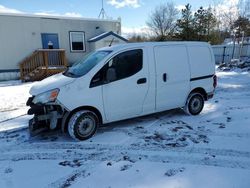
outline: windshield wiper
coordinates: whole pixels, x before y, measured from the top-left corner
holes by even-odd
[[[72,77],[76,76],[74,73],[70,72],[69,71],[68,67],[65,72],[64,71],[63,75]]]

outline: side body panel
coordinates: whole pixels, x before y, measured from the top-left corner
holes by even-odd
[[[145,58],[147,58],[148,66],[147,75],[148,73],[148,82],[149,86],[148,90],[143,107],[143,115],[149,114],[155,112],[156,112],[155,100],[156,90],[156,77],[155,66],[155,62],[153,48],[152,46],[147,46],[147,53],[145,54]]]
[[[103,100],[105,115],[107,121],[114,121],[133,117],[138,116],[143,114],[143,107],[145,100],[146,94],[147,96],[149,86],[148,67],[148,62],[146,48],[142,47],[132,48],[121,51],[119,53],[128,51],[129,50],[143,49],[143,65],[141,70],[135,74],[126,78],[109,83],[102,86]],[[146,79],[146,83],[138,84],[139,79]]]
[[[104,112],[103,107],[102,92],[102,88],[100,87],[89,88],[89,84],[91,80],[91,76],[90,78],[88,74],[83,77],[81,77],[77,79],[72,83],[64,86],[60,88],[60,92],[58,97],[58,101],[63,104],[64,107],[69,111],[71,111],[79,107],[86,106],[90,106],[96,108],[102,115],[103,117]]]
[[[207,45],[195,44],[190,44],[188,48],[189,57],[190,61],[191,73],[191,79],[197,78],[201,78],[205,76],[209,77],[205,79],[198,79],[194,81],[191,81],[191,90],[192,90],[198,87],[204,88],[206,92],[209,93],[214,91],[213,83],[213,79],[212,77],[215,73],[215,66],[214,57],[213,53],[211,49],[212,48]]]
[[[188,59],[188,55],[187,50],[185,45],[166,45],[162,46],[155,46],[154,51],[156,71],[156,111],[167,110],[173,108],[181,107],[185,105],[186,98],[190,90],[190,71]]]

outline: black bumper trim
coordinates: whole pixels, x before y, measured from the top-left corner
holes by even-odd
[[[207,99],[209,99],[213,98],[214,94],[215,93],[208,93],[207,95]]]
[[[208,75],[199,77],[191,78],[190,81],[194,81],[204,79],[210,78],[214,76],[215,75]]]
[[[35,105],[31,105],[31,107],[28,111],[27,114],[30,115],[34,115],[32,114],[39,115],[44,114],[44,106]]]
[[[34,98],[34,96],[30,97],[29,97],[26,103],[26,106],[30,106],[33,105],[33,102],[32,102]]]

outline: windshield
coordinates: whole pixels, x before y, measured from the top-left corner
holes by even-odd
[[[67,69],[64,73],[65,76],[72,77],[78,77],[82,76],[86,74],[95,66],[101,61],[109,54],[113,51],[96,51],[91,53],[90,53],[84,57],[84,58],[77,62],[71,67]]]

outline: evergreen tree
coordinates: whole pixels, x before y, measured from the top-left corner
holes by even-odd
[[[245,17],[239,16],[237,20],[233,23],[233,25],[231,29],[236,30],[236,36],[238,37],[242,36],[242,32],[244,32],[245,36],[249,36],[250,34],[250,23],[249,19]]]
[[[195,40],[194,35],[195,31],[194,30],[194,20],[191,9],[191,5],[190,4],[186,4],[184,9],[182,9],[181,15],[182,13],[181,19],[180,19],[177,21],[177,25],[179,33],[179,38],[182,40],[187,40],[187,41],[191,40]]]
[[[203,37],[205,34],[205,26],[204,28],[205,22],[205,9],[204,11],[203,7],[201,7],[195,12],[194,17],[194,22],[195,32],[197,40],[204,40]]]
[[[212,12],[211,8],[205,9],[202,7],[201,7],[195,12],[194,17],[194,24],[196,36],[197,40],[208,41],[210,40],[211,36],[210,37],[211,31],[214,31],[216,26],[216,19]]]

